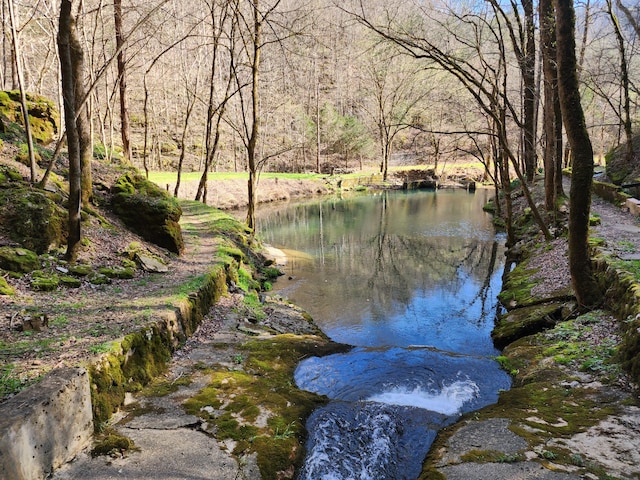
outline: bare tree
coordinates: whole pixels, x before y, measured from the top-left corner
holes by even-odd
[[[424,66],[406,62],[407,58],[393,46],[383,44],[373,46],[367,56],[364,81],[364,96],[370,98],[370,102],[363,101],[363,109],[372,120],[374,125],[380,148],[380,172],[386,182],[388,175],[389,161],[393,151],[393,144],[400,132],[410,127],[413,119],[421,115],[418,106],[428,94],[429,90],[424,79]]]
[[[493,119],[501,152],[510,162],[522,185],[523,192],[536,222],[546,239],[550,239],[551,235],[533,199],[510,142],[507,118],[512,119],[519,128],[523,128],[510,94],[508,80],[506,47],[502,23],[493,24],[495,17],[488,19],[482,16],[482,12],[468,11],[458,15],[451,12],[458,22],[469,29],[468,37],[464,36],[465,32],[451,28],[449,23],[443,22],[439,24],[444,30],[437,39],[437,35],[428,36],[421,34],[427,29],[418,27],[420,33],[416,34],[412,31],[407,31],[405,24],[391,22],[380,25],[374,24],[369,18],[364,3],[359,1],[359,11],[354,13],[360,21],[387,40],[405,50],[408,54],[421,61],[428,60],[453,76],[473,98],[479,108]],[[482,47],[488,43],[497,47],[497,52],[485,52]],[[457,51],[449,45],[453,40],[463,51]],[[447,41],[441,41],[446,31]]]
[[[127,77],[125,51],[124,45],[125,39],[123,32],[122,0],[114,0],[114,21],[116,42],[118,78],[120,109],[120,125],[123,153],[126,161],[131,161],[132,153],[130,137],[130,127],[129,112],[127,92]]]

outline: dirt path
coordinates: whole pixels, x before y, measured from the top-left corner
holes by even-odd
[[[134,243],[142,250],[164,260],[168,266],[167,273],[149,273],[138,270],[134,279],[113,279],[110,284],[96,286],[86,281],[78,288],[65,288],[50,292],[35,292],[30,286],[31,274],[8,281],[18,292],[13,296],[0,296],[0,304],[3,314],[0,318],[0,361],[3,376],[9,374],[27,385],[52,369],[63,366],[76,366],[109,349],[109,343],[141,328],[155,318],[161,318],[174,310],[179,299],[190,293],[184,289],[190,282],[209,271],[217,249],[216,237],[207,224],[207,214],[197,208],[197,204],[184,203],[181,223],[184,233],[185,253],[179,257],[171,256],[124,229],[105,228],[94,222],[85,231],[90,247],[81,252],[81,260],[96,267],[119,264],[123,253]],[[49,325],[40,331],[17,331],[16,326],[21,325],[24,319],[36,316],[46,316]],[[64,268],[64,264],[53,262],[46,268],[50,271]],[[117,224],[117,218],[109,219]]]

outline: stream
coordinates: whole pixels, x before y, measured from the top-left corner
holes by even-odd
[[[258,230],[264,242],[286,250],[289,259],[282,276],[274,286],[274,291],[305,309],[332,340],[355,346],[350,352],[306,359],[298,365],[294,379],[300,388],[330,397],[330,403],[314,412],[308,420],[307,456],[299,480],[414,479],[419,476],[424,459],[439,429],[455,421],[460,415],[495,402],[499,391],[511,387],[508,375],[498,367],[491,337],[504,263],[504,237],[494,232],[491,216],[481,209],[493,192],[482,189],[474,193],[459,190],[384,192],[341,199],[334,198],[277,207],[273,205],[258,210]]]

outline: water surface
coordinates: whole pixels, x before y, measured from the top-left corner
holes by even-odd
[[[306,360],[298,366],[295,376],[298,387],[328,396],[333,402],[315,412],[308,421],[308,454],[300,479],[415,479],[437,430],[465,413],[496,401],[498,391],[509,387],[509,379],[492,358],[497,355],[490,338],[497,302],[504,257],[503,238],[495,235],[490,216],[481,210],[492,192],[481,190],[473,194],[461,191],[389,192],[341,200],[331,199],[278,208],[271,206],[258,213],[258,228],[264,241],[276,247],[298,251],[284,268],[286,275],[275,283],[275,290],[308,311],[322,330],[334,340],[355,346],[351,352]]]

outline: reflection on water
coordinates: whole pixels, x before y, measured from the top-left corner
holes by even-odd
[[[495,236],[490,216],[481,210],[491,192],[481,190],[474,194],[458,191],[418,192],[385,192],[378,195],[341,200],[334,199],[259,212],[258,228],[265,242],[301,252],[299,261],[292,259],[285,265],[286,276],[275,283],[276,291],[306,309],[326,334],[336,341],[357,346],[350,353],[304,360],[296,370],[296,382],[301,388],[323,394],[335,400],[309,418],[308,458],[299,478],[310,479],[403,479],[417,478],[422,461],[438,429],[464,413],[496,401],[498,390],[509,387],[509,378],[490,357],[496,354],[490,338],[503,264],[503,240]]]

